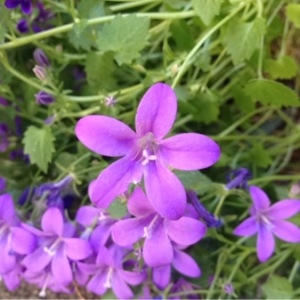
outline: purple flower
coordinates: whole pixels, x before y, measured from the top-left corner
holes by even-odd
[[[195,192],[193,191],[187,191],[187,196],[188,200],[196,211],[198,215],[198,217],[202,219],[205,223],[208,228],[213,227],[218,228],[222,226],[222,222],[221,221],[216,219],[213,214],[208,211],[202,204],[198,199],[198,198]]]
[[[6,123],[0,123],[0,152],[4,152],[8,149],[9,145],[9,142],[8,137],[9,131],[8,127]]]
[[[9,9],[13,9],[19,6],[20,4],[22,12],[26,14],[31,14],[32,10],[32,4],[30,0],[6,0],[5,2],[5,6]]]
[[[34,53],[33,55],[36,62],[39,66],[46,68],[50,66],[50,63],[48,58],[42,49],[38,48],[34,51]]]
[[[36,94],[35,95],[36,103],[43,105],[48,105],[53,103],[54,102],[54,98],[53,95],[51,95],[44,91],[40,91]]]
[[[140,187],[137,187],[128,201],[128,210],[135,218],[121,220],[114,224],[112,228],[112,236],[115,243],[124,247],[132,245],[140,240],[140,239],[145,238],[143,248],[143,257],[147,265],[152,267],[156,267],[164,265],[171,264],[174,258],[174,251],[172,242],[185,246],[191,245],[203,238],[206,232],[206,228],[203,223],[195,219],[184,216],[175,221],[165,219],[158,215],[151,205],[143,191]]]
[[[39,238],[38,241],[39,244],[36,250],[26,256],[23,261],[24,266],[32,273],[38,273],[43,271],[47,266],[51,266],[51,272],[55,280],[61,284],[66,285],[72,282],[73,278],[72,270],[70,265],[71,261],[83,260],[93,253],[92,252],[89,243],[85,240],[74,237],[74,228],[70,223],[65,223],[61,211],[57,208],[51,207],[43,215],[41,223],[42,231],[28,225],[22,224],[26,229],[34,234]]]
[[[251,236],[257,233],[257,254],[260,261],[263,262],[270,258],[275,249],[275,240],[273,234],[280,239],[292,243],[300,242],[300,230],[296,225],[284,220],[300,212],[300,200],[292,199],[285,199],[272,205],[268,197],[263,190],[255,186],[251,186],[249,190],[253,203],[252,207],[250,209],[250,218],[245,220],[234,230],[234,234],[241,236]]]
[[[123,258],[127,251],[121,248],[115,246],[111,246],[108,250],[106,247],[101,247],[99,250],[96,262],[96,274],[92,277],[87,286],[88,290],[98,295],[104,295],[108,289],[111,288],[116,296],[121,299],[126,299],[131,298],[134,296],[128,284],[133,285],[137,285],[146,279],[146,273],[142,271],[143,272],[133,272],[123,269]]]
[[[4,177],[0,176],[0,194],[5,191],[6,187],[6,179]]]
[[[10,102],[4,98],[0,96],[0,105],[6,107],[10,105]]]
[[[236,169],[231,171],[229,174],[227,179],[228,183],[226,184],[226,188],[230,190],[230,189],[241,188],[247,190],[248,190],[248,186],[247,181],[252,178],[252,174],[251,173],[248,169],[244,168],[238,168]]]
[[[188,282],[183,278],[182,277],[178,279],[178,280],[172,287],[170,291],[170,297],[169,295],[168,299],[181,299],[177,297],[179,296],[172,296],[172,294],[180,293],[182,296],[181,300],[182,299],[201,299],[198,292],[197,294],[195,291],[200,289],[200,286],[195,285]],[[184,295],[183,293],[184,291]]]
[[[220,147],[210,138],[200,134],[193,133],[179,134],[169,138],[163,139],[169,132],[175,120],[177,105],[175,92],[167,84],[157,83],[148,90],[139,104],[135,120],[136,128],[136,133],[125,124],[111,117],[94,115],[82,118],[77,124],[75,131],[78,138],[86,147],[102,155],[115,157],[124,156],[105,169],[89,187],[89,195],[92,201],[99,207],[106,208],[119,195],[126,191],[130,183],[138,183],[144,178],[146,192],[152,205],[161,216],[174,220],[179,219],[183,214],[186,208],[186,195],[183,185],[170,169],[191,170],[201,169],[211,166],[220,158]]]
[[[17,24],[17,30],[21,33],[27,33],[29,31],[29,27],[28,23],[26,19],[20,19]]]
[[[234,295],[234,288],[232,284],[230,283],[228,283],[224,285],[223,288],[224,292],[229,295]]]

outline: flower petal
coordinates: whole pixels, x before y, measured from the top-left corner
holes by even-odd
[[[127,284],[124,280],[118,273],[119,272],[115,271],[112,278],[112,289],[115,295],[120,299],[129,299],[133,297],[134,295],[133,293]]]
[[[177,101],[175,93],[170,86],[162,83],[156,83],[150,87],[144,95],[137,109],[136,120],[135,118],[136,130],[138,136],[143,136],[151,131],[157,139],[161,139],[169,132],[175,120],[177,108]]]
[[[260,261],[260,262],[264,262],[270,258],[273,253],[275,249],[275,240],[273,235],[271,231],[266,227],[262,225],[260,225],[258,230],[257,247],[257,254]]]
[[[158,288],[162,290],[165,289],[170,282],[171,272],[171,266],[170,264],[165,266],[153,268],[152,274],[153,280],[153,281]]]
[[[49,263],[51,260],[52,256],[51,256],[45,251],[44,251],[43,247],[39,247],[33,252],[29,254],[24,258],[23,263],[26,267],[26,268],[32,272],[39,272],[43,270]]]
[[[146,272],[142,270],[143,271],[134,272],[121,269],[119,269],[118,272],[119,275],[123,278],[125,282],[131,285],[137,285],[144,281],[147,277],[147,273]]]
[[[63,232],[63,225],[64,227],[63,217],[61,212],[58,208],[54,207],[50,207],[44,214],[42,218],[41,225],[42,228],[44,232],[50,233],[59,236],[61,236]]]
[[[254,204],[255,211],[258,211],[263,210],[269,207],[270,205],[270,201],[267,195],[261,188],[254,186],[250,186],[249,189],[250,194]]]
[[[148,266],[152,267],[156,267],[165,265],[171,263],[173,259],[173,249],[170,241],[166,233],[163,224],[161,222],[153,233],[151,237],[145,239],[144,243],[143,252],[143,256],[145,261]]]
[[[80,141],[84,145],[91,150],[99,154],[112,157],[125,155],[130,152],[134,145],[134,141],[136,136],[135,132],[129,127],[125,124],[113,118],[105,116],[94,115],[90,115],[83,118],[79,120],[76,126],[75,131],[77,137]]]
[[[191,218],[187,217],[183,217],[176,221],[172,221],[166,220],[165,221],[166,230],[170,238],[171,239],[178,244],[188,246],[186,245],[191,245],[197,242],[202,238],[205,236],[206,231],[206,227],[201,221]]]
[[[11,227],[12,237],[12,249],[16,252],[20,254],[27,254],[31,252],[35,249],[36,245],[36,240],[34,236],[30,233],[24,229],[20,227]]]
[[[65,253],[64,248],[62,245],[55,254],[52,259],[51,268],[53,276],[59,283],[66,284],[66,285],[72,282],[73,277],[72,272],[69,261]]]
[[[184,214],[186,207],[186,194],[182,184],[176,176],[167,168],[159,163],[149,163],[147,168],[145,168],[144,176],[146,193],[153,207],[162,217],[167,218],[172,220],[176,220],[180,218]]]
[[[84,259],[91,255],[92,254],[92,250],[90,245],[88,241],[82,239],[76,238],[66,238],[64,239],[65,245],[66,254],[70,259],[75,260],[79,260]]]
[[[154,210],[144,192],[142,188],[141,187],[137,187],[133,192],[130,197],[127,204],[128,204],[128,211],[133,215],[137,217],[147,215],[154,212]]]
[[[99,247],[105,245],[107,241],[110,236],[111,232],[111,228],[114,223],[114,221],[109,221],[111,222],[105,222],[103,225],[102,223],[94,229],[92,233],[91,232],[90,241],[92,246],[95,250],[95,252],[98,252]]]
[[[7,224],[12,225],[17,225],[17,219],[15,211],[13,199],[11,195],[9,194],[2,194],[4,195],[0,195],[0,220],[4,220]]]
[[[101,271],[91,278],[87,286],[87,290],[88,290],[98,295],[102,295],[106,292],[107,288],[104,285],[106,278],[107,272],[107,268],[104,268],[99,270]]]
[[[9,240],[10,238],[9,236],[3,237],[0,236],[0,258],[1,256],[0,265],[0,273],[1,275],[6,273],[14,269],[16,265],[16,256],[12,253],[11,252]]]
[[[266,213],[271,219],[285,219],[290,217],[300,212],[300,200],[292,199],[285,199],[276,203],[269,208]]]
[[[272,231],[278,238],[287,242],[294,243],[299,243],[300,241],[300,228],[293,224],[287,221],[281,220],[275,220],[271,222],[273,226]]]
[[[185,170],[194,170],[206,168],[214,164],[219,159],[221,154],[220,149],[217,143],[210,138],[204,135],[193,133],[186,133],[184,134],[179,134],[169,138],[161,142],[160,152],[164,160],[171,166],[176,169]]]
[[[256,233],[257,231],[257,225],[256,218],[254,217],[250,217],[245,220],[239,225],[237,226],[233,232],[235,235],[242,236],[250,236]]]
[[[114,199],[126,191],[130,182],[132,182],[134,178],[134,172],[136,165],[134,161],[132,161],[130,157],[125,157],[118,160],[109,166],[101,172],[97,179],[92,182],[89,187],[89,195],[93,203],[97,206],[101,208],[107,208]]]
[[[5,2],[5,6],[10,9],[13,9],[17,7],[20,3],[20,1],[18,0],[6,0]]]
[[[174,249],[174,253],[173,266],[177,271],[184,275],[195,278],[201,276],[201,271],[195,260],[185,252]]]
[[[91,226],[99,215],[100,211],[98,208],[91,206],[83,206],[79,208],[76,214],[76,222],[86,227],[89,226]]]

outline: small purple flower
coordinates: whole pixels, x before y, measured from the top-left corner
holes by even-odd
[[[255,186],[251,186],[249,190],[253,203],[252,207],[250,209],[250,217],[245,220],[234,230],[234,234],[241,236],[251,236],[257,233],[257,251],[258,259],[263,262],[270,258],[275,249],[275,240],[273,234],[280,239],[290,243],[295,243],[300,242],[300,230],[296,225],[284,220],[300,212],[300,200],[292,199],[285,199],[276,203],[272,206],[269,199],[263,190]]]
[[[9,9],[13,9],[19,6],[20,5],[22,12],[26,14],[31,14],[32,10],[32,5],[31,0],[6,0],[5,2],[5,6]]]
[[[87,286],[88,290],[98,295],[102,295],[106,293],[107,290],[111,288],[116,296],[120,299],[128,299],[133,297],[134,295],[129,286],[127,285],[137,285],[146,279],[146,274],[144,271],[138,272],[134,272],[123,269],[123,260],[124,256],[128,251],[113,245],[108,249],[105,247],[101,247],[99,250],[95,266],[96,274],[92,277]]]
[[[195,209],[198,214],[199,218],[201,218],[205,223],[208,228],[213,227],[218,228],[222,226],[223,225],[221,221],[215,218],[214,215],[207,210],[198,199],[198,198],[195,192],[193,191],[187,191],[187,197],[188,201],[192,204],[193,208]]]
[[[43,105],[49,105],[53,103],[54,102],[54,98],[53,95],[51,95],[44,91],[40,91],[36,94],[35,95],[36,103]]]
[[[238,168],[236,169],[231,171],[228,176],[227,181],[229,182],[225,185],[228,190],[232,189],[241,188],[247,190],[248,190],[248,186],[247,181],[252,178],[252,174],[251,173],[248,169],[244,168]]]
[[[195,293],[195,290],[199,290],[200,288],[201,287],[196,285],[188,282],[183,278],[182,277],[178,279],[178,280],[172,287],[170,291],[170,297],[169,295],[168,299],[180,299],[178,296],[172,296],[172,294],[180,293],[181,295],[183,291],[185,293],[183,294],[181,299],[196,299],[201,299],[199,295],[199,293]]]
[[[0,152],[4,152],[8,149],[9,145],[8,135],[9,133],[9,129],[6,123],[0,123]]]
[[[45,119],[44,122],[46,125],[50,125],[54,123],[56,119],[56,116],[54,115],[52,116],[51,116]]]
[[[230,283],[228,283],[224,285],[223,288],[224,292],[229,295],[234,295],[234,288],[232,284]]]
[[[112,96],[107,96],[105,99],[105,104],[107,107],[111,107],[115,106],[116,102],[117,104],[117,99],[116,99]]]
[[[36,62],[39,66],[46,68],[50,66],[50,63],[48,58],[42,49],[38,48],[34,51],[34,53],[33,55]]]
[[[0,105],[6,107],[10,105],[10,102],[4,98],[0,96]]]
[[[220,150],[218,145],[210,138],[201,134],[191,133],[180,134],[164,139],[169,132],[175,120],[177,105],[175,92],[167,84],[157,83],[150,88],[143,97],[138,107],[135,120],[136,128],[136,133],[125,124],[111,117],[95,115],[88,116],[79,120],[75,129],[78,139],[88,148],[102,155],[115,157],[124,156],[105,169],[89,187],[89,196],[96,205],[102,208],[107,208],[116,197],[126,191],[130,183],[138,183],[144,178],[145,187],[148,198],[155,209],[161,216],[174,220],[179,219],[183,214],[186,208],[186,195],[183,185],[170,169],[193,170],[206,168],[214,164],[220,158]]]
[[[21,33],[27,33],[29,31],[29,27],[28,23],[26,19],[20,19],[17,24],[17,26],[16,26],[18,31]]]
[[[171,264],[174,258],[174,246],[172,242],[180,245],[187,246],[194,244],[204,237],[206,232],[206,227],[202,222],[189,217],[184,216],[179,219],[174,221],[162,218],[153,208],[147,198],[142,189],[138,186],[135,190],[128,201],[128,210],[135,217],[133,218],[121,220],[114,224],[112,228],[112,236],[115,243],[124,247],[130,246],[142,239],[145,238],[143,246],[143,258],[148,266],[155,267]]]

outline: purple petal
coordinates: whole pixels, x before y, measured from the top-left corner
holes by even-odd
[[[167,265],[165,266],[154,268],[153,269],[152,273],[153,281],[157,287],[161,290],[165,289],[168,285],[170,283],[171,271],[171,265]]]
[[[10,225],[17,225],[16,213],[15,212],[14,203],[11,195],[9,194],[2,194],[4,195],[0,195],[0,220],[4,220],[5,222],[6,223]]]
[[[31,14],[32,10],[31,0],[22,0],[21,3],[21,8],[23,13],[27,14]]]
[[[99,209],[91,206],[83,206],[78,209],[78,210],[75,218],[78,223],[86,227],[91,226],[99,216]]]
[[[17,7],[20,3],[20,0],[6,0],[5,2],[5,6],[9,9],[13,9]]]
[[[97,226],[93,231],[91,235],[90,240],[92,246],[95,250],[97,252],[100,246],[101,246],[105,245],[111,233],[111,229],[113,222],[107,222],[107,223]]]
[[[204,135],[193,133],[188,133],[184,134],[179,134],[164,140],[161,144],[160,150],[163,157],[166,162],[171,166],[176,169],[185,170],[194,170],[206,168],[214,164],[220,157],[221,152],[219,147],[217,143],[210,138]]]
[[[167,168],[159,163],[149,163],[148,167],[145,171],[144,176],[146,192],[150,201],[154,208],[162,217],[167,218],[172,220],[176,220],[180,218],[184,214],[186,207],[186,194],[182,184],[176,176]]]
[[[90,245],[88,241],[77,238],[66,238],[64,239],[65,245],[66,254],[70,259],[75,260],[80,260],[86,258],[93,253]]]
[[[10,244],[8,240],[11,237],[7,236],[0,236],[0,258],[1,256],[0,265],[0,273],[1,275],[7,272],[8,272],[14,268],[15,268],[16,262],[16,256],[12,253],[11,252]]]
[[[70,264],[63,248],[64,247],[60,247],[53,257],[52,260],[51,267],[52,273],[55,279],[60,283],[66,284],[66,285],[72,282],[73,277],[72,272],[70,265]]]
[[[269,208],[266,213],[269,218],[274,219],[285,219],[290,217],[300,212],[300,200],[292,199],[286,199],[276,203]]]
[[[191,245],[197,242],[206,235],[206,227],[201,221],[197,220],[187,217],[183,217],[176,221],[173,221],[165,220],[166,230],[170,238],[171,239],[178,244],[188,246],[186,245]]]
[[[242,236],[250,236],[256,233],[257,231],[257,224],[256,217],[250,217],[245,220],[239,225],[237,226],[233,232],[235,235]]]
[[[260,262],[264,262],[270,258],[270,257],[273,253],[275,249],[275,240],[273,235],[271,231],[266,226],[262,225],[260,225],[258,230],[257,247],[257,254],[260,261]]]
[[[295,225],[287,221],[281,220],[276,220],[272,221],[273,226],[272,231],[278,238],[287,242],[294,243],[299,243],[300,241],[300,228],[299,228]]]
[[[133,297],[134,295],[130,288],[129,287],[123,279],[118,273],[119,272],[115,272],[113,277],[112,278],[112,289],[115,295],[120,299],[129,299]]]
[[[30,271],[35,272],[39,272],[43,270],[49,263],[50,262],[52,257],[45,251],[44,251],[43,247],[39,247],[33,252],[29,254],[24,258],[23,263]]]
[[[187,276],[196,278],[201,276],[201,271],[195,260],[190,256],[184,252],[176,249],[174,252],[174,259],[172,264],[175,269],[182,274]]]
[[[141,187],[137,187],[133,192],[129,199],[127,204],[128,206],[128,211],[134,216],[139,217],[147,215],[154,212],[154,210],[144,192]]]
[[[125,124],[117,120],[110,117],[104,116],[90,115],[79,120],[76,126],[75,131],[76,134],[81,143],[91,150],[102,155],[109,156],[121,156],[125,155],[131,151],[134,146],[134,143],[136,135],[134,131]]]
[[[147,277],[146,271],[145,273],[144,271],[138,272],[133,272],[125,270],[120,269],[119,271],[118,269],[118,274],[122,277],[125,282],[129,284],[134,286],[139,284],[144,281]]]
[[[107,288],[104,285],[106,279],[107,273],[107,269],[105,268],[106,269],[102,269],[99,273],[92,277],[87,286],[87,289],[92,292],[98,295],[102,295],[106,292]]]
[[[265,209],[269,207],[270,205],[270,201],[267,195],[263,190],[258,187],[254,186],[250,186],[249,191],[254,204],[255,211],[260,211]]]
[[[114,199],[126,191],[130,182],[132,182],[133,178],[134,170],[136,166],[134,162],[128,157],[124,157],[115,162],[102,171],[96,180],[91,183],[89,187],[89,195],[92,202],[96,205],[101,208],[107,208]]]
[[[144,227],[148,226],[153,216],[148,216],[143,218],[137,219],[138,218],[127,219],[119,221],[112,226],[112,237],[115,243],[121,246],[127,246],[132,245],[137,242],[137,241],[143,237],[144,229]]]
[[[12,249],[16,252],[20,254],[27,254],[31,252],[35,249],[36,244],[36,240],[34,236],[30,233],[24,229],[20,227],[13,227],[11,228],[12,236]]]
[[[54,207],[50,207],[44,214],[42,218],[41,225],[41,226],[44,232],[50,233],[58,236],[62,236],[64,224],[63,221],[63,217],[61,212],[58,208]]]
[[[152,267],[156,267],[172,263],[173,257],[173,249],[170,241],[165,231],[163,224],[161,223],[156,229],[153,233],[151,237],[145,239],[144,243],[143,252],[143,256],[145,261],[148,266]]]
[[[141,137],[150,132],[154,134],[157,139],[163,138],[170,130],[175,120],[177,108],[177,101],[175,93],[170,86],[162,83],[156,83],[147,90],[142,99],[138,107],[135,121],[137,134]]]

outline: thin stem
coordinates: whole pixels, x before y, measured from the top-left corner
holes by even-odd
[[[264,182],[277,181],[295,181],[300,179],[300,175],[274,175],[270,176],[267,176],[259,178],[256,178],[249,181],[249,184],[256,184]]]

